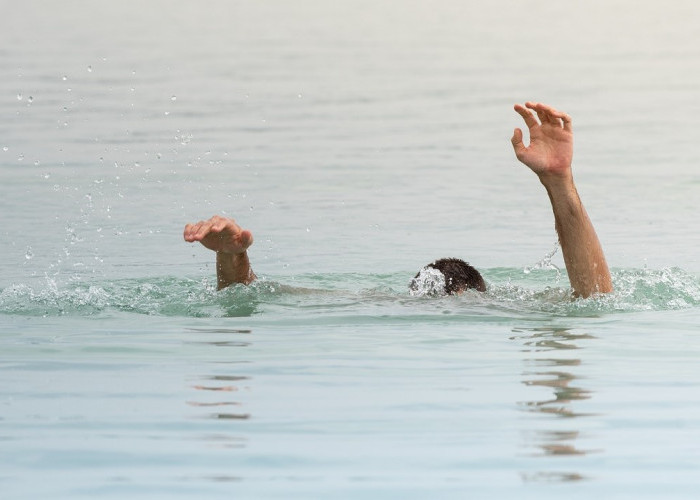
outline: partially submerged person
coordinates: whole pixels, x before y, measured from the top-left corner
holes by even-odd
[[[611,277],[599,239],[578,195],[572,176],[573,141],[572,120],[567,114],[541,103],[527,102],[524,106],[517,103],[514,108],[522,117],[529,130],[530,144],[525,147],[522,131],[516,127],[511,141],[517,158],[536,174],[548,193],[553,210],[556,228],[571,286],[575,296],[584,297],[613,291]],[[217,283],[219,289],[238,283],[249,285],[256,279],[246,251],[253,243],[253,233],[241,228],[234,220],[214,215],[210,220],[186,225],[183,238],[189,242],[199,241],[204,246],[216,252]],[[482,292],[486,291],[486,284],[478,271],[461,259],[438,259],[421,269],[411,282],[411,291],[421,290],[430,294],[459,294],[470,288]]]
[[[460,294],[469,289],[473,289],[482,292],[486,292],[486,284],[481,275],[476,269],[463,260],[456,258],[441,258],[423,267],[409,283],[409,290],[412,295],[427,295],[432,296]]]

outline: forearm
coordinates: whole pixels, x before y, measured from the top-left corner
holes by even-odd
[[[576,296],[587,297],[596,293],[604,293],[611,292],[613,288],[610,274],[602,248],[592,223],[581,201],[570,173],[562,177],[551,178],[539,177],[545,187],[550,198],[555,220],[555,227],[558,235],[571,285]]]
[[[216,255],[217,283],[219,291],[235,283],[250,284],[257,278],[251,267],[247,252],[239,254],[230,254],[218,251]]]

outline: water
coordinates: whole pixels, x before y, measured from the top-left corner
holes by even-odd
[[[183,497],[292,498],[549,498],[694,498],[700,465],[697,342],[700,307],[697,141],[700,68],[696,38],[697,3],[588,2],[579,6],[552,2],[381,2],[208,2],[206,6],[160,2],[62,3],[60,8],[28,2],[6,7],[0,49],[0,214],[0,486],[3,498]],[[514,160],[508,138],[519,123],[511,105],[529,99],[548,101],[575,117],[575,179],[611,264],[616,292],[600,299],[571,300],[547,198],[532,174]],[[216,213],[233,216],[257,236],[250,255],[260,282],[216,293],[212,254],[181,239],[183,225]],[[421,265],[447,255],[465,258],[482,272],[490,287],[487,294],[440,298],[410,297],[406,285]]]

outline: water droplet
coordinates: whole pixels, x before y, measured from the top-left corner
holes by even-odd
[[[36,160],[34,163],[35,166],[39,166],[40,165],[40,161]]]
[[[28,102],[31,103],[32,103],[34,99],[33,96],[29,96],[28,98]]]
[[[303,97],[302,94],[298,94],[297,98],[298,97],[300,99]]]
[[[63,76],[62,79],[63,81],[67,81],[68,77],[67,76]]]
[[[92,66],[88,66],[87,69],[87,70],[90,74],[92,71]]]
[[[25,252],[25,257],[27,260],[31,260],[34,256],[33,252],[31,248],[32,247],[27,247],[26,254]]]
[[[6,152],[10,149],[6,146],[4,146],[3,149],[4,152]]]
[[[16,95],[18,101],[21,101],[23,99],[23,95],[20,93],[18,93],[17,96]]]
[[[170,99],[172,100],[170,101],[176,101],[177,99],[178,98],[174,95],[172,95]]]
[[[49,179],[50,177],[50,173],[45,173],[43,177],[45,178],[43,179]]]
[[[19,161],[23,161],[24,159],[24,155],[19,155],[17,160]]]
[[[311,229],[307,227],[306,230],[307,233],[311,231]]]
[[[167,116],[171,113],[169,111],[165,111],[164,114],[166,116]]]

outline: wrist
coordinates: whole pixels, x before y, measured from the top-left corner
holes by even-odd
[[[553,190],[557,191],[566,190],[574,186],[573,177],[570,168],[562,172],[557,172],[541,173],[537,175],[542,185],[549,191]]]

